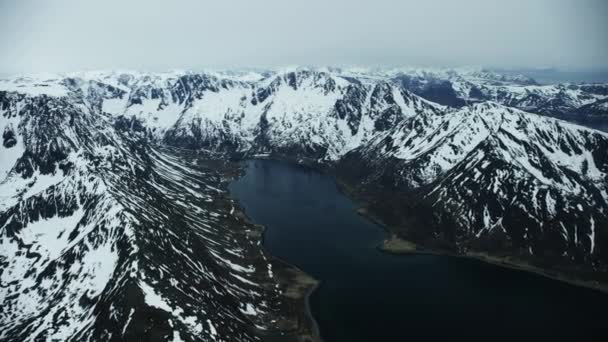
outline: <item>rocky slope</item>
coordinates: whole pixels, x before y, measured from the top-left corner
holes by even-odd
[[[2,301],[0,340],[130,340],[136,336],[151,340],[256,340],[270,336],[312,338],[310,322],[303,316],[302,294],[315,282],[264,253],[259,246],[260,227],[250,225],[224,191],[227,183],[238,172],[231,159],[265,156],[315,164],[331,169],[375,204],[373,209],[393,224],[396,233],[423,245],[464,253],[474,250],[499,255],[515,255],[567,269],[605,276],[607,263],[608,139],[604,133],[507,107],[522,107],[538,113],[557,91],[543,88],[522,77],[501,77],[491,73],[449,74],[485,87],[473,102],[461,97],[466,86],[451,88],[462,102],[450,103],[429,95],[416,96],[413,84],[436,81],[406,80],[403,72],[299,68],[285,71],[139,73],[135,72],[92,72],[12,78],[0,81],[0,129],[3,133],[0,149],[0,289]],[[565,94],[576,94],[576,108],[602,116],[604,85],[564,89]],[[498,92],[505,88],[515,95],[536,87],[542,100],[487,101],[483,91]]]
[[[358,185],[357,191],[371,196],[373,209],[382,213],[389,223],[396,227],[398,235],[426,246],[463,254],[474,251],[500,255],[518,256],[565,268],[584,265],[585,271],[606,273],[608,264],[606,228],[608,224],[608,134],[491,103],[482,103],[447,112],[440,116],[419,115],[374,138],[370,143],[348,153],[339,163],[338,174],[349,183]]]
[[[67,96],[73,101],[109,114],[116,119],[114,124],[133,130],[143,132],[155,141],[184,147],[234,151],[254,150],[281,153],[297,153],[307,156],[314,156],[322,160],[334,160],[347,151],[368,140],[375,132],[386,130],[403,118],[441,107],[423,100],[385,80],[365,82],[330,72],[305,69],[289,71],[268,75],[252,82],[209,73],[128,74],[118,73],[94,73],[70,75],[51,79],[21,79],[5,81],[3,87],[26,93],[53,93],[57,96]]]
[[[77,341],[91,340],[208,341],[256,341],[266,336],[306,337],[311,331],[310,323],[303,315],[303,292],[314,283],[309,279],[304,283],[293,280],[303,275],[267,255],[260,247],[261,229],[246,222],[224,190],[238,170],[218,156],[159,147],[149,144],[144,133],[115,127],[115,118],[98,111],[91,100],[121,93],[95,83],[95,91],[86,93],[90,102],[72,94],[63,96],[0,92],[0,106],[4,138],[2,149],[2,180],[0,184],[0,296],[3,308],[0,313],[0,341],[64,340]]]

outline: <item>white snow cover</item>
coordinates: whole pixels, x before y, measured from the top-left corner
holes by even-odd
[[[115,116],[138,119],[160,140],[169,130],[178,136],[186,137],[199,134],[206,139],[213,139],[219,136],[227,136],[239,141],[243,148],[249,148],[257,133],[262,115],[269,121],[269,143],[276,148],[289,148],[295,145],[308,146],[313,150],[328,149],[322,159],[336,160],[349,151],[368,141],[375,132],[374,124],[381,112],[397,106],[403,118],[411,117],[422,111],[442,107],[402,91],[397,86],[380,79],[375,81],[358,84],[343,78],[348,74],[336,69],[323,68],[319,69],[293,67],[274,72],[268,77],[262,77],[260,72],[248,72],[208,71],[201,74],[179,71],[158,74],[127,71],[108,71],[73,73],[55,76],[53,83],[56,95],[66,96],[74,90],[61,83],[62,77],[70,77],[76,80],[75,85],[85,96],[85,102],[100,102],[100,111]],[[338,118],[335,111],[337,101],[346,99],[348,87],[359,87],[364,95],[361,112],[353,112],[360,117],[355,125],[348,123],[352,118]],[[182,82],[179,77],[200,76],[209,82],[210,88],[197,95],[189,101],[179,103],[176,96]],[[386,103],[381,96],[372,104],[370,100],[371,93],[378,87],[385,88],[395,103]],[[10,82],[0,83],[0,90],[14,90]],[[113,87],[118,93],[100,89],[99,83]],[[24,84],[32,85],[34,78],[23,79]],[[259,92],[268,92],[268,98],[258,98]]]
[[[71,336],[84,327],[93,317],[88,308],[73,304],[73,296],[80,296],[84,294],[90,298],[99,295],[109,283],[115,269],[118,257],[114,246],[110,243],[95,245],[87,239],[88,234],[93,231],[104,214],[99,214],[84,227],[80,223],[83,217],[83,211],[80,207],[70,216],[43,218],[30,223],[22,229],[16,239],[4,237],[4,226],[0,231],[0,256],[9,262],[0,278],[1,283],[10,285],[0,287],[0,297],[7,298],[3,303],[4,309],[0,316],[0,321],[5,322],[6,329],[27,319],[38,319],[38,329],[30,335],[31,341],[41,332],[46,332],[48,338],[63,340]],[[17,239],[24,243],[33,245],[29,252],[39,254],[40,258],[31,258],[23,254],[17,244]],[[68,254],[75,252],[80,253],[81,257],[70,265],[63,266],[63,262]],[[60,310],[64,310],[62,314],[67,324],[58,326],[53,323],[52,315],[59,314]],[[42,282],[38,286],[36,280],[48,268],[54,269],[56,273],[42,277]],[[48,315],[41,317],[37,315],[45,308],[50,308]],[[118,227],[108,226],[110,230]]]
[[[66,96],[68,92],[65,86],[61,85],[58,80],[62,79],[57,75],[49,74],[47,75],[36,75],[12,79],[0,79],[0,90],[3,90],[11,92],[16,92],[33,96],[45,94],[45,95],[57,97]]]
[[[463,70],[291,68],[267,73],[255,70],[151,73],[127,71],[108,71],[35,76],[0,81],[0,90],[26,97],[0,111],[0,130],[13,130],[17,143],[11,147],[0,146],[0,213],[9,217],[0,230],[0,258],[8,262],[0,278],[0,297],[7,298],[0,314],[0,323],[9,330],[31,319],[36,330],[27,337],[64,340],[81,331],[90,331],[99,314],[93,306],[72,305],[77,297],[93,298],[130,282],[140,288],[146,305],[169,313],[174,342],[200,336],[219,341],[238,324],[251,321],[260,329],[268,329],[272,324],[267,320],[268,306],[256,301],[264,295],[258,276],[273,282],[272,264],[266,260],[258,270],[245,256],[245,246],[239,245],[221,223],[235,212],[232,202],[224,209],[208,210],[197,202],[213,203],[224,191],[206,181],[207,173],[193,171],[189,164],[156,147],[146,150],[144,157],[134,154],[126,139],[145,136],[159,144],[167,137],[222,142],[230,140],[241,153],[255,147],[254,156],[271,157],[275,151],[305,150],[318,152],[319,162],[335,162],[351,151],[360,151],[381,172],[390,160],[401,163],[394,180],[416,187],[429,184],[452,172],[449,180],[470,196],[469,182],[481,183],[499,199],[506,196],[510,180],[525,183],[509,204],[526,212],[535,221],[543,210],[553,219],[567,208],[582,215],[608,204],[607,168],[594,155],[593,146],[607,137],[604,133],[487,102],[453,110],[427,101],[400,88],[391,78],[402,74],[448,78],[461,95],[480,85],[491,94],[508,93],[511,100],[520,100],[530,93],[551,96],[563,91],[571,102],[579,106],[602,98],[601,94],[588,99],[580,88],[525,85],[526,79],[503,80],[480,69]],[[61,125],[59,146],[68,156],[61,161],[72,168],[66,173],[56,166],[53,172],[43,172],[35,165],[29,178],[13,170],[26,151],[38,151],[45,158],[49,141],[25,133],[46,132],[45,127],[36,131],[37,110],[21,112],[26,102],[40,99],[40,95],[48,95],[53,106],[60,106],[63,99],[73,104],[75,124],[67,116]],[[461,211],[460,219],[469,230],[467,234],[479,238],[488,232],[506,232],[502,218],[487,204],[476,212],[448,196],[444,184],[437,184],[431,194],[439,193],[437,203],[444,202]],[[569,235],[594,255],[600,216],[594,214],[574,228],[560,224],[558,230],[567,243]],[[170,209],[164,211],[150,204],[148,194],[133,193],[124,179],[134,180],[141,171],[152,172],[146,184]],[[150,253],[150,244],[178,257],[190,280],[206,284],[204,292]],[[201,303],[217,296],[237,305],[180,305],[174,293],[185,294],[190,301]],[[125,334],[139,314],[131,307],[119,319],[119,333]],[[606,203],[595,202],[572,172],[594,185]],[[192,231],[185,235],[167,222],[176,211]],[[193,238],[204,241],[206,260],[194,257]],[[123,138],[112,126],[120,116],[130,121]],[[65,315],[66,325],[54,324],[54,315]],[[40,257],[27,257],[20,244],[32,245],[28,250]],[[581,198],[585,203],[564,202],[563,198]],[[509,168],[496,170],[495,161],[504,162]],[[119,246],[127,249],[119,266]],[[134,131],[137,121],[141,122],[142,132]],[[45,214],[34,214],[38,203]],[[42,274],[54,267],[56,273]],[[266,138],[263,146],[255,139]],[[526,198],[526,206],[516,197]]]

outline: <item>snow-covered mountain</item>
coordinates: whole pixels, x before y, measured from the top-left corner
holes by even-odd
[[[0,121],[4,131],[1,152],[2,179],[0,184],[0,295],[2,306],[0,313],[0,341],[37,341],[41,340],[100,341],[144,340],[151,341],[253,341],[282,331],[295,335],[307,333],[307,322],[296,313],[303,312],[303,299],[288,293],[293,285],[290,277],[298,272],[267,255],[260,247],[261,228],[245,222],[224,189],[237,172],[236,166],[208,152],[201,153],[151,145],[144,133],[131,130],[124,133],[116,118],[99,110],[106,98],[131,98],[119,86],[65,79],[47,88],[37,83],[23,92],[0,92]]]
[[[249,224],[225,192],[226,185],[239,170],[228,160],[262,155],[321,164],[375,199],[396,222],[408,215],[425,224],[398,233],[421,243],[464,252],[473,249],[490,253],[518,254],[606,274],[608,242],[608,136],[601,132],[511,108],[518,107],[539,113],[559,92],[575,98],[577,110],[604,114],[606,85],[540,86],[527,78],[502,76],[482,71],[433,71],[294,68],[280,71],[265,70],[151,73],[133,72],[90,72],[8,78],[0,81],[0,129],[3,133],[0,149],[0,289],[2,301],[0,340],[127,340],[143,336],[147,340],[255,340],[273,333],[307,334],[310,322],[299,316],[303,311],[302,298],[287,295],[295,270],[269,257],[259,246],[260,228]],[[459,103],[449,103],[419,91],[445,78]],[[497,104],[487,98],[504,90]]]
[[[553,258],[553,262],[585,264],[597,271],[606,272],[608,241],[605,230],[608,225],[608,134],[525,112],[493,103],[482,103],[469,106],[437,116],[420,115],[404,121],[390,131],[380,134],[368,144],[348,153],[340,162],[339,174],[369,192],[401,194],[406,202],[378,203],[398,221],[398,215],[415,210],[419,222],[403,228],[401,235],[425,244],[464,253],[472,250],[509,255],[537,256],[541,258]]]
[[[393,82],[414,93],[428,100],[454,107],[460,107],[470,104],[487,101],[491,101],[530,112],[563,119],[603,124],[608,123],[608,112],[603,104],[608,97],[608,84],[537,84],[533,79],[523,76],[503,75],[479,68],[458,70],[444,69],[397,69],[385,73]]]
[[[179,73],[153,74],[95,73],[48,79],[21,79],[5,81],[0,85],[4,89],[33,94],[42,93],[57,96],[65,96],[94,111],[106,113],[115,118],[115,124],[123,128],[142,131],[154,141],[183,147],[233,151],[256,151],[260,153],[294,154],[328,161],[335,160],[349,150],[370,139],[375,132],[387,130],[402,119],[424,111],[441,110],[441,106],[423,100],[386,80],[363,81],[327,71],[295,69],[279,73],[265,74],[257,81],[243,81],[226,78],[217,73]]]

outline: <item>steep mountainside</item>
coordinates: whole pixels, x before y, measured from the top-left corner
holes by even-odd
[[[593,279],[606,278],[608,261],[608,138],[605,133],[511,108],[542,112],[544,108],[571,108],[602,117],[606,96],[605,85],[539,86],[528,78],[499,76],[485,72],[444,72],[438,76],[425,72],[298,68],[284,71],[134,73],[130,72],[93,72],[0,79],[0,256],[1,340],[134,340],[228,340],[251,341],[266,337],[314,338],[310,322],[304,315],[303,295],[315,281],[265,254],[260,245],[261,227],[251,225],[224,191],[239,169],[231,160],[252,157],[282,158],[325,167],[350,185],[356,194],[363,195],[399,236],[426,246],[461,253],[476,251],[496,255],[516,256],[565,272],[588,272]],[[442,101],[443,89],[451,88],[453,102]],[[433,94],[414,95],[429,84]],[[555,100],[557,93],[569,95],[569,101]],[[500,98],[500,104],[486,101],[489,95]]]
[[[399,235],[425,245],[465,253],[473,251],[538,258],[544,261],[563,265],[584,264],[589,271],[606,272],[608,263],[608,238],[606,230],[608,226],[608,134],[603,133],[491,103],[483,103],[448,112],[441,116],[417,116],[376,137],[368,144],[350,152],[341,160],[338,169],[339,175],[353,184],[359,184],[359,191],[393,199],[373,204],[376,210],[382,211],[394,225],[400,226]]]
[[[260,247],[260,228],[245,222],[224,189],[237,170],[217,156],[157,147],[147,144],[144,134],[130,131],[125,134],[113,126],[113,117],[100,113],[78,98],[0,92],[1,114],[4,137],[2,152],[3,177],[0,186],[0,296],[3,308],[0,313],[0,341],[65,340],[79,341],[88,340],[211,341],[253,341],[281,330],[295,336],[309,332],[311,327],[304,317],[302,297],[293,294],[298,283],[291,278],[300,274],[266,255]],[[103,85],[95,95],[103,98],[109,89]]]
[[[69,75],[65,77],[18,79],[1,82],[0,87],[22,93],[41,93],[69,97],[72,102],[106,113],[115,118],[114,124],[126,129],[144,132],[151,140],[175,146],[239,152],[271,153],[310,158],[322,161],[336,160],[347,151],[370,139],[376,132],[385,131],[403,119],[425,111],[437,111],[443,107],[423,100],[386,80],[363,81],[327,71],[297,69],[263,76],[255,81],[245,81],[210,73],[171,73],[163,74],[111,73],[94,73]]]

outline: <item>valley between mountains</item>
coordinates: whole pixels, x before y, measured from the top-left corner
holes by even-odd
[[[463,70],[297,68],[283,71],[267,70],[151,73],[110,71],[17,77],[0,80],[0,266],[0,341],[83,340],[217,341],[318,340],[312,321],[305,311],[305,299],[317,281],[268,254],[261,246],[263,228],[250,222],[227,192],[227,185],[242,172],[237,161],[253,158],[281,159],[318,168],[335,176],[345,191],[363,204],[365,214],[384,223],[393,238],[383,248],[393,252],[432,252],[481,257],[491,261],[514,265],[603,290],[608,283],[608,133],[562,120],[566,118],[589,124],[608,122],[608,84],[569,84],[541,85],[526,77],[501,75],[482,69]]]

